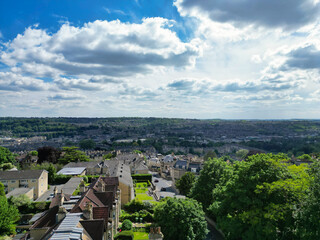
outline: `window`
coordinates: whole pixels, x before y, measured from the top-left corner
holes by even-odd
[[[36,182],[36,179],[32,179],[32,182]]]
[[[13,180],[12,179],[11,183],[15,183],[17,181]]]

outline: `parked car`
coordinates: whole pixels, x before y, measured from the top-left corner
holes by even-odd
[[[160,181],[157,179],[155,179],[154,182],[156,182],[156,183]]]
[[[161,190],[162,191],[166,191],[166,188],[162,187]]]

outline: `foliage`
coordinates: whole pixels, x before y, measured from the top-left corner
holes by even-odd
[[[7,163],[13,163],[13,165],[16,161],[14,157],[14,156],[10,150],[4,147],[0,146],[0,164]]]
[[[166,240],[200,240],[205,239],[208,231],[207,228],[207,223],[205,219],[205,215],[200,204],[196,201],[192,199],[182,199],[170,198],[160,203],[160,204],[155,207],[154,215],[155,221],[159,224],[164,235]]]
[[[205,211],[213,201],[213,191],[217,185],[221,184],[223,185],[229,179],[232,174],[232,166],[221,159],[208,159],[205,163],[203,168],[200,172],[199,176],[196,180],[191,190],[190,196],[200,202],[201,202]]]
[[[10,235],[15,233],[15,223],[19,218],[19,213],[17,209],[15,206],[8,204],[8,202],[5,196],[0,196],[0,236],[6,235]]]
[[[10,200],[10,203],[14,205],[17,208],[19,208],[23,206],[24,207],[28,207],[31,203],[32,202],[31,199],[24,194],[21,194],[21,195],[14,197],[13,196]]]
[[[0,170],[4,171],[9,170],[15,167],[12,163],[2,163],[4,164],[0,164]]]
[[[85,154],[85,153],[79,150],[78,151],[78,147],[63,147],[63,156],[59,158],[59,162],[65,164],[69,163],[70,162],[90,161],[90,159]]]
[[[136,194],[136,199],[141,200],[139,201],[148,200],[153,200],[153,197],[149,196],[148,195],[144,193],[142,193],[138,194],[140,193]]]
[[[72,177],[71,175],[56,174],[54,178],[54,181],[51,183],[55,185],[60,184],[64,184],[69,181]]]
[[[308,154],[304,154],[298,157],[297,158],[297,159],[304,160],[312,161],[312,157]]]
[[[241,149],[237,151],[236,154],[236,155],[239,159],[244,160],[245,158],[249,152],[249,150],[245,149]]]
[[[133,231],[123,231],[119,233],[118,233],[114,236],[114,240],[132,240],[134,239],[134,235]]]
[[[3,184],[2,183],[1,181],[0,183],[0,197],[3,196],[5,196],[5,190],[3,189],[5,189]]]
[[[84,139],[80,141],[79,144],[79,145],[81,149],[94,149],[96,146],[95,140],[94,142],[92,139]]]
[[[133,199],[128,203],[124,205],[124,210],[125,210],[130,213],[138,212],[138,211],[142,210],[146,210],[151,212],[153,208],[153,205],[147,202],[143,202],[136,199]]]
[[[34,150],[35,151],[31,151],[28,153],[32,156],[38,156],[38,152]]]
[[[127,219],[123,221],[121,227],[121,229],[124,231],[133,229],[132,228],[132,222],[129,220]]]
[[[210,157],[210,159],[217,158],[217,155],[215,151],[210,150],[210,151],[207,152],[204,156],[204,161],[207,161]]]
[[[120,217],[120,221],[123,221],[127,219],[133,222],[140,222],[141,218],[143,222],[152,222],[154,221],[153,216],[149,211],[145,210],[141,210],[133,213],[122,213]]]
[[[134,174],[133,176],[132,174],[132,179],[137,181],[138,182],[146,182],[150,181],[151,183],[152,179],[152,174]]]
[[[113,156],[113,154],[111,153],[109,153],[105,155],[104,154],[103,159],[107,160],[110,160]]]
[[[38,159],[37,163],[40,164],[44,162],[55,163],[53,164],[57,163],[60,155],[60,151],[57,149],[53,147],[49,146],[46,146],[38,148],[37,153],[38,151]]]
[[[148,237],[148,233],[144,232],[134,232],[134,240],[146,240],[150,239]]]
[[[294,220],[294,206],[303,199],[305,191],[308,189],[310,180],[307,171],[307,167],[303,165],[297,166],[287,164],[288,158],[283,154],[274,155],[270,154],[261,154],[248,157],[246,161],[239,162],[234,165],[234,171],[233,175],[227,183],[217,185],[213,192],[214,201],[209,209],[210,216],[217,220],[218,226],[225,234],[227,239],[239,239],[239,235],[243,239],[295,239]]]
[[[320,239],[320,217],[319,219],[320,213],[320,163],[317,159],[311,166],[310,170],[310,174],[312,177],[312,182],[310,188],[310,190],[306,196],[305,200],[302,202],[301,207],[298,208],[297,211],[298,220],[296,226],[297,224],[298,235],[300,239],[312,240],[315,239]]]
[[[195,176],[194,174],[190,172],[186,172],[178,181],[177,179],[176,186],[179,190],[182,195],[189,196],[190,191],[195,181]]]

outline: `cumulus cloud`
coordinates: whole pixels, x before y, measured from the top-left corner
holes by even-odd
[[[86,98],[86,97],[82,95],[74,94],[67,94],[59,93],[61,94],[57,94],[49,96],[48,99],[50,101],[65,101],[82,100]]]
[[[170,21],[162,18],[146,18],[139,24],[123,23],[119,21],[100,21],[90,22],[81,27],[77,27],[71,26],[67,23],[62,25],[58,32],[49,35],[45,30],[30,28],[26,29],[24,33],[19,35],[13,40],[5,44],[6,50],[1,52],[0,61],[13,68],[17,71],[28,73],[37,74],[34,69],[39,68],[38,75],[47,76],[70,75],[102,75],[112,77],[116,77],[131,76],[136,74],[152,72],[154,68],[160,67],[175,68],[182,68],[193,65],[201,52],[198,41],[194,40],[188,43],[182,42],[175,33],[168,28]]]
[[[23,76],[22,75],[10,72],[0,72],[0,90],[9,91],[24,91],[22,90],[31,91],[41,91],[49,89],[49,85],[43,82],[42,80],[31,77]]]
[[[319,1],[309,0],[294,0],[290,1],[284,0],[271,0],[267,1],[259,0],[255,1],[249,0],[236,1],[232,0],[217,1],[197,0],[177,0],[175,4],[178,8],[179,12],[184,15],[198,16],[205,15],[213,21],[223,23],[229,23],[241,27],[253,24],[257,26],[261,26],[273,28],[281,28],[287,30],[296,29],[316,20],[319,16],[320,5]]]

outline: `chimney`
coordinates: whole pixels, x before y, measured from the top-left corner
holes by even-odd
[[[64,196],[62,188],[61,191],[59,198],[59,206],[62,206],[64,202]]]
[[[80,192],[83,193],[86,191],[86,187],[84,181],[82,180],[80,184]]]
[[[58,211],[56,215],[56,222],[58,223],[65,218],[65,217],[67,213],[66,209],[65,208],[60,206]]]
[[[150,230],[149,236],[149,240],[163,240],[163,236],[164,237],[162,233],[161,232],[161,228],[159,227],[151,227]]]
[[[54,196],[56,196],[58,192],[56,185],[54,188]]]
[[[84,211],[83,209],[83,214],[84,218],[86,218],[88,220],[92,220],[93,218],[93,213],[92,204],[91,202],[87,202]]]

